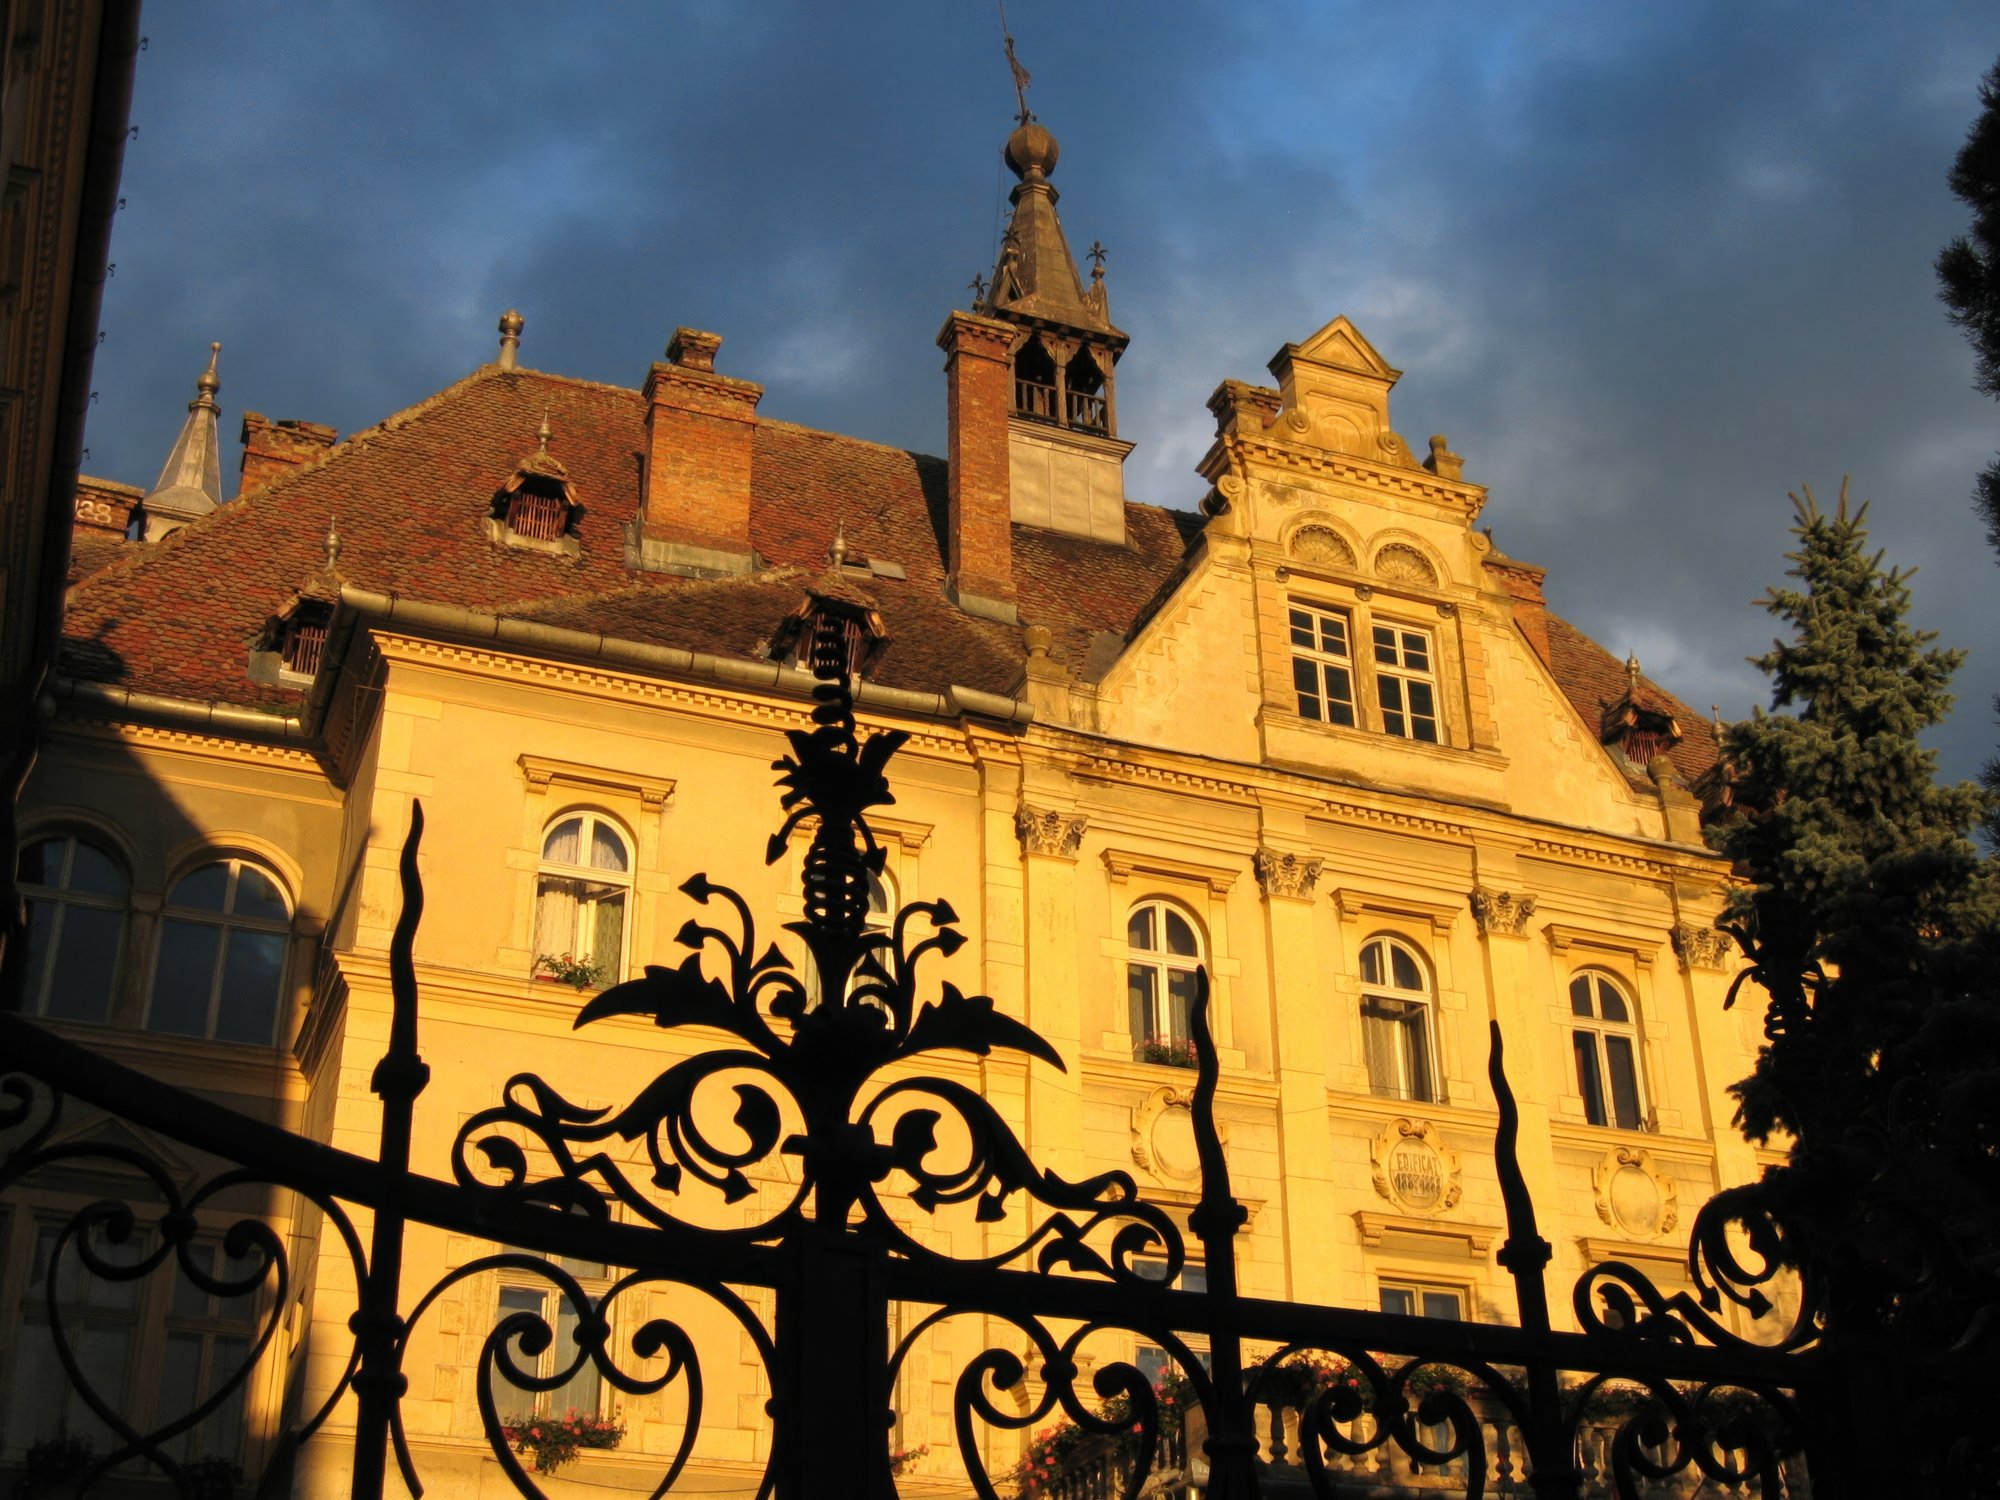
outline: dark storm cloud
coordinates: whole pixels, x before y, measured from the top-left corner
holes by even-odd
[[[1974,653],[1942,745],[1949,774],[1968,775],[1995,740],[1985,705],[2000,683],[1986,600],[1997,578],[1967,505],[1971,475],[2000,441],[2000,409],[1970,392],[1970,356],[1935,304],[1930,258],[1965,219],[1943,181],[2000,40],[2000,21],[1979,5],[1702,7],[1072,6],[1017,0],[1010,12],[1039,112],[1064,143],[1056,180],[1072,242],[1109,245],[1113,316],[1135,336],[1119,389],[1135,496],[1187,507],[1202,489],[1191,469],[1213,432],[1202,402],[1221,378],[1260,379],[1271,352],[1346,311],[1405,375],[1394,410],[1413,444],[1442,429],[1492,496],[1486,516],[1507,551],[1548,566],[1555,606],[1696,702],[1743,714],[1763,689],[1742,658],[1768,641],[1771,622],[1748,604],[1781,570],[1790,488],[1809,481],[1828,502],[1850,471],[1892,561],[1918,565],[1918,619]],[[145,484],[157,473],[210,338],[223,340],[224,404],[356,428],[426,395],[489,357],[497,312],[517,304],[529,318],[523,359],[537,367],[636,385],[676,323],[722,331],[724,369],[766,383],[766,414],[938,452],[944,408],[932,335],[974,271],[990,268],[1006,184],[996,158],[1013,102],[990,8],[933,2],[898,6],[304,7],[235,5],[156,9],[141,69],[92,430],[92,471]]]

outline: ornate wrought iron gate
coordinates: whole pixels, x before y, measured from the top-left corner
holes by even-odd
[[[1147,1484],[1164,1429],[1155,1386],[1129,1362],[1098,1367],[1086,1393],[1078,1349],[1103,1329],[1128,1330],[1171,1354],[1189,1386],[1187,1477],[1211,1498],[1256,1495],[1279,1377],[1305,1352],[1344,1359],[1351,1379],[1296,1394],[1295,1474],[1322,1496],[1341,1492],[1357,1456],[1397,1453],[1481,1494],[1498,1456],[1542,1498],[1584,1494],[1577,1435],[1607,1379],[1644,1389],[1613,1423],[1605,1485],[1624,1495],[1676,1473],[1777,1495],[1798,1492],[1806,1449],[1821,1500],[1848,1491],[1847,1399],[1809,1286],[1782,1337],[1752,1344],[1725,1325],[1726,1301],[1762,1315],[1788,1232],[1748,1188],[1714,1199],[1695,1222],[1688,1265],[1699,1295],[1663,1295],[1633,1265],[1598,1264],[1571,1291],[1579,1333],[1554,1329],[1544,1273],[1551,1254],[1515,1156],[1517,1118],[1495,1026],[1489,1072],[1501,1116],[1495,1146],[1519,1325],[1451,1322],[1249,1298],[1239,1290],[1235,1238],[1244,1221],[1215,1124],[1218,1065],[1201,994],[1191,1020],[1199,1066],[1192,1107],[1202,1186],[1188,1223],[1206,1271],[1205,1292],[1170,1285],[1191,1252],[1180,1228],[1122,1172],[1071,1182],[1036,1166],[997,1109],[971,1087],[911,1067],[927,1053],[1012,1051],[1059,1069],[1058,1055],[1029,1028],[947,985],[921,999],[922,962],[963,943],[945,901],[909,904],[886,932],[868,929],[868,876],[883,866],[866,814],[891,800],[884,771],[903,734],[858,735],[836,636],[817,640],[815,729],[792,733],[780,780],[786,822],[767,849],[774,862],[804,820],[816,820],[805,865],[806,917],[793,925],[817,974],[816,992],[759,934],[744,899],[696,874],[681,889],[723,919],[681,929],[688,961],[607,990],[583,1006],[575,1024],[631,1014],[729,1039],[672,1064],[622,1110],[581,1109],[535,1075],[519,1074],[457,1134],[451,1182],[410,1170],[413,1106],[426,1087],[412,946],[421,913],[418,810],[401,858],[405,902],[392,947],[393,1034],[372,1079],[381,1114],[379,1153],[367,1159],[285,1131],[110,1063],[17,1016],[0,1016],[0,1191],[42,1169],[89,1162],[131,1175],[134,1192],[85,1207],[62,1227],[56,1248],[102,1278],[138,1278],[176,1260],[179,1275],[218,1297],[260,1290],[269,1309],[241,1371],[180,1420],[141,1433],[87,1383],[49,1275],[46,1313],[64,1369],[119,1442],[83,1480],[142,1457],[192,1493],[197,1481],[168,1445],[236,1394],[272,1341],[294,1272],[281,1237],[255,1215],[234,1219],[224,1244],[242,1270],[226,1274],[190,1254],[199,1217],[247,1183],[288,1188],[325,1215],[321,1244],[345,1248],[359,1292],[346,1371],[317,1410],[296,1412],[262,1488],[282,1493],[296,1452],[351,1397],[354,1496],[380,1496],[393,1463],[413,1493],[422,1490],[403,1420],[409,1330],[457,1283],[495,1269],[541,1278],[574,1314],[574,1351],[554,1369],[537,1363],[555,1337],[546,1315],[517,1310],[497,1320],[480,1352],[479,1406],[493,1454],[523,1494],[539,1491],[503,1432],[492,1379],[553,1391],[584,1367],[631,1395],[676,1387],[686,1418],[657,1493],[668,1491],[690,1462],[703,1419],[704,1355],[685,1327],[656,1317],[614,1348],[612,1315],[646,1287],[696,1288],[739,1325],[768,1373],[771,1452],[759,1496],[893,1496],[891,1393],[910,1348],[941,1319],[974,1313],[1013,1333],[956,1372],[953,1415],[972,1490],[991,1497],[1010,1479],[984,1471],[982,1429],[1024,1430],[1058,1417],[1117,1440],[1115,1471],[1127,1500]],[[191,1190],[132,1143],[65,1143],[61,1123],[73,1100],[238,1165]],[[742,1229],[700,1227],[675,1214],[675,1196],[693,1180],[732,1202],[753,1196],[752,1170],[789,1160],[787,1201]],[[476,1260],[421,1291],[403,1285],[403,1241],[413,1223],[518,1248]],[[973,1205],[988,1252],[956,1259],[898,1227],[891,1200],[927,1213]],[[565,1256],[626,1268],[595,1296],[562,1263]],[[696,1096],[729,1088],[737,1104],[724,1132]],[[913,1327],[891,1343],[891,1304],[914,1307]],[[629,1172],[612,1147],[640,1142],[645,1169]]]

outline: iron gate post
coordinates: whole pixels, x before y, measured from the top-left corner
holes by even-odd
[[[887,1284],[883,1250],[849,1233],[837,1242],[810,1225],[795,1240],[788,1284],[780,1288],[776,1306],[771,1404],[777,1500],[895,1500],[888,1459],[892,1412],[885,1382],[889,1365]]]

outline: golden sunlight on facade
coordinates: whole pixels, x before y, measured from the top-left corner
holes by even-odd
[[[35,922],[25,1009],[109,1056],[335,1146],[373,1156],[381,1118],[370,1075],[387,1044],[397,856],[416,800],[424,807],[420,1046],[433,1076],[417,1107],[412,1166],[450,1179],[461,1129],[528,1071],[590,1108],[619,1108],[697,1042],[629,1015],[572,1028],[589,994],[683,957],[682,924],[718,919],[681,889],[697,870],[740,890],[795,963],[805,830],[768,866],[773,759],[811,712],[801,646],[828,619],[843,631],[864,727],[902,729],[872,922],[945,898],[969,941],[935,972],[1037,1030],[1065,1063],[937,1053],[925,1066],[988,1099],[1054,1172],[1133,1174],[1145,1198],[1182,1217],[1196,1200],[1188,1013],[1198,968],[1212,976],[1222,1127],[1236,1194],[1252,1211],[1238,1251],[1246,1294],[1492,1323],[1512,1319],[1486,1068],[1489,1021],[1506,1035],[1525,1166],[1561,1287],[1608,1258],[1683,1288],[1686,1218],[1716,1190],[1757,1176],[1725,1091],[1754,1055],[1755,1015],[1721,1008],[1735,949],[1714,927],[1728,870],[1700,837],[1712,726],[1548,610],[1538,567],[1503,555],[1479,524],[1489,499],[1442,436],[1412,448],[1390,422],[1397,370],[1343,317],[1277,351],[1270,386],[1224,379],[1209,402],[1216,433],[1182,511],[1127,499],[1115,382],[1129,340],[1111,321],[1102,263],[1081,275],[1055,215],[1055,137],[1031,121],[1009,139],[1014,225],[977,306],[944,318],[944,459],[778,421],[708,333],[683,328],[633,389],[529,369],[510,313],[494,363],[358,434],[245,413],[242,493],[223,502],[215,462],[227,356],[201,376],[181,443],[154,493],[86,479],[99,530],[83,536],[45,752],[21,803],[21,876]],[[263,1216],[292,1256],[283,1305],[154,1280],[111,1284],[58,1260],[90,1377],[145,1423],[219,1385],[265,1327],[276,1342],[246,1394],[175,1439],[185,1457],[292,1466],[295,1494],[343,1493],[352,1401],[294,1456],[285,1443],[342,1379],[356,1303],[351,1257],[314,1204],[241,1192],[203,1205],[200,1251],[227,1273],[221,1225]],[[532,1373],[563,1369],[579,1329],[564,1299],[486,1240],[414,1230],[404,1285],[447,1284],[413,1321],[405,1363],[407,1440],[437,1500],[508,1491],[479,1425],[482,1382],[501,1417],[600,1415],[623,1436],[562,1466],[551,1492],[650,1491],[681,1442],[686,1398],[617,1388],[592,1371],[538,1395],[481,1366],[487,1335],[508,1315],[547,1317],[554,1346],[512,1356]],[[0,1222],[0,1457],[102,1427],[56,1368],[42,1312],[59,1222],[105,1191],[98,1166],[34,1179],[35,1200]],[[770,1440],[761,1351],[724,1308],[659,1292],[641,1315],[681,1319],[704,1348],[705,1407],[683,1490],[754,1494]],[[1003,1330],[971,1318],[918,1344],[897,1390],[905,1494],[967,1493],[951,1402],[958,1371]],[[786,1192],[782,1170],[739,1191],[685,1180],[672,1211],[718,1226],[755,1225]],[[904,1203],[896,1221],[917,1239],[976,1255],[997,1226]],[[1095,1355],[1163,1369],[1162,1352],[1107,1338]],[[983,1463],[1008,1471],[1022,1439],[987,1431]],[[580,1260],[565,1268],[593,1293],[620,1273]],[[643,1179],[642,1141],[606,1144]],[[125,1129],[109,1119],[66,1127],[97,1141]],[[163,1149],[189,1182],[217,1169]]]

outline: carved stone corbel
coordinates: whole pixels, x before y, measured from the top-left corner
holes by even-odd
[[[1051,856],[1075,860],[1087,827],[1087,818],[1080,814],[1034,808],[1024,804],[1017,809],[1016,830],[1025,854]]]
[[[1253,862],[1258,883],[1267,897],[1284,897],[1310,900],[1322,867],[1323,861],[1267,847],[1258,847]]]
[[[1480,887],[1470,893],[1469,904],[1482,934],[1521,935],[1526,922],[1536,909],[1536,897],[1530,894]]]

